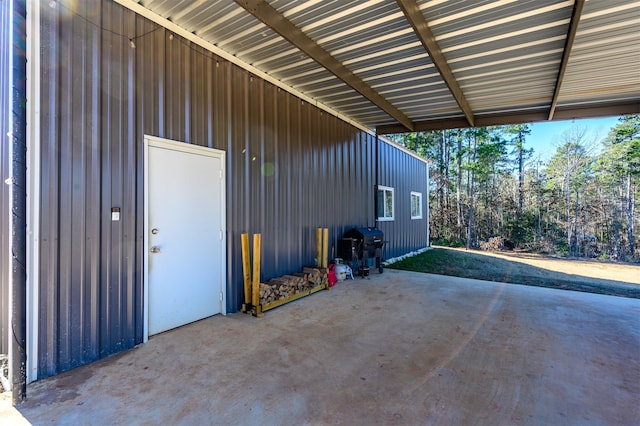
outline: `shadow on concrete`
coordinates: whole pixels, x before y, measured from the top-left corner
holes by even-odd
[[[238,425],[398,425],[441,424],[538,425],[542,424],[619,425],[640,424],[640,408],[637,403],[640,392],[640,300],[630,299],[392,270],[368,278],[342,282],[329,291],[319,292],[268,312],[260,320],[243,314],[211,317],[152,337],[148,342],[124,353],[30,384],[28,401],[15,408],[0,405],[0,424],[67,425],[113,424]]]

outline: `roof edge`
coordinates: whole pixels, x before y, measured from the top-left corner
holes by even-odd
[[[407,148],[383,136],[379,135],[376,137],[381,141],[415,158],[419,160],[428,165],[432,162],[428,159],[421,156],[414,151],[410,150]]]
[[[114,0],[114,2],[135,13],[194,43],[227,61],[280,88],[308,103],[371,135],[375,136],[375,130],[342,114],[325,104],[305,94],[249,64],[209,42],[194,34],[186,30],[180,26],[148,9],[133,0]]]
[[[536,110],[527,113],[509,114],[475,115],[475,121],[476,127],[480,127],[550,121],[558,121],[577,119],[619,116],[634,114],[640,114],[640,99],[629,102],[597,105],[577,105],[570,107],[566,106],[556,109],[552,120],[548,116],[548,108]],[[465,118],[440,119],[415,122],[416,131],[443,130],[470,127]],[[407,132],[403,125],[397,123],[376,127],[376,134],[381,135]]]

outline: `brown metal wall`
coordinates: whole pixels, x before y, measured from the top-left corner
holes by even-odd
[[[0,354],[8,354],[9,326],[9,295],[10,289],[9,285],[10,267],[11,269],[9,239],[10,233],[9,224],[10,212],[9,185],[5,185],[5,180],[10,177],[9,146],[9,140],[6,135],[9,131],[10,108],[9,101],[10,86],[9,73],[9,61],[10,49],[9,40],[11,29],[11,22],[9,18],[9,1],[1,1],[0,6],[0,140],[0,254]]]
[[[108,0],[76,1],[73,12],[61,4],[52,9],[43,2],[41,29],[41,135],[41,225],[38,377],[44,377],[134,346],[142,340],[143,190],[143,134],[147,134],[225,150],[227,154],[227,197],[228,253],[227,311],[234,312],[241,303],[240,233],[262,232],[262,279],[294,271],[315,260],[315,227],[329,227],[332,245],[349,227],[373,223],[375,138],[189,43]],[[121,221],[110,221],[110,207],[121,207]],[[135,39],[136,48],[131,48],[127,37],[147,34]]]
[[[381,140],[379,146],[378,162],[379,168],[379,177],[378,184],[380,185],[394,188],[395,206],[394,221],[379,221],[378,226],[384,233],[386,243],[385,254],[386,259],[396,257],[428,246],[427,237],[428,216],[427,211],[428,188],[427,166],[425,162],[406,153]],[[410,194],[413,191],[422,193],[422,219],[411,220]]]

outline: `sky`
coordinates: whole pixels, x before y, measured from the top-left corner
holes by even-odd
[[[562,141],[562,134],[574,126],[579,126],[587,129],[587,136],[590,140],[594,139],[601,140],[606,137],[608,133],[618,122],[618,117],[605,117],[607,118],[585,119],[580,119],[565,121],[556,121],[535,123],[531,124],[531,134],[526,136],[525,143],[525,147],[534,149],[534,157],[540,157],[540,161],[548,161],[553,155],[557,147],[561,145]]]

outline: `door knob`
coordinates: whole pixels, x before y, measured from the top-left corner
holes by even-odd
[[[153,246],[150,248],[150,252],[154,254],[159,253],[160,253],[160,247],[158,246]]]

